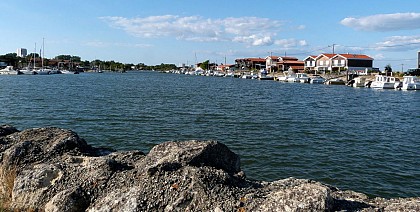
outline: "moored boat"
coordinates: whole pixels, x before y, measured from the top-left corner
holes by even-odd
[[[325,84],[332,85],[345,85],[345,84],[344,80],[343,80],[339,78],[336,78],[332,79],[326,80]]]
[[[295,80],[295,82],[305,83],[309,83],[309,81],[310,79],[306,73],[296,73]]]
[[[399,84],[399,79],[396,78],[391,76],[377,75],[376,74],[375,78],[374,82],[373,80],[370,87],[372,88],[379,89],[395,89],[397,84]]]
[[[403,79],[401,89],[404,90],[420,90],[420,79],[415,76],[404,76]]]
[[[348,82],[348,85],[352,87],[365,87],[366,82],[366,78],[362,77],[357,77]]]
[[[311,84],[324,84],[325,82],[325,78],[322,77],[318,75],[313,75],[312,79],[311,77],[309,81]]]
[[[2,69],[0,69],[0,75],[17,75],[22,74],[18,71],[13,69],[13,66],[8,66]]]
[[[27,68],[19,70],[20,73],[24,75],[34,75],[38,73],[32,69],[28,67]]]

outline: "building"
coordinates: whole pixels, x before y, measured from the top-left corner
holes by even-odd
[[[418,51],[418,64],[417,68],[420,69],[420,51]]]
[[[358,54],[329,54],[325,53],[317,56],[308,56],[304,61],[305,70],[309,72],[316,72],[320,73],[333,72],[340,72],[345,70],[354,73],[362,74],[366,74],[368,70],[373,70],[373,58],[366,55]]]
[[[240,59],[235,59],[235,64],[236,68],[240,70],[244,70],[249,69],[247,70],[254,69],[260,69],[265,68],[266,64],[266,60],[262,58],[244,58]]]
[[[20,57],[26,57],[27,55],[27,49],[23,48],[18,48],[17,51],[17,56]]]
[[[332,65],[332,71],[336,71],[337,72],[339,71],[346,70],[352,73],[367,75],[367,70],[372,70],[373,66],[373,58],[370,57],[366,55],[358,54],[337,54],[331,58],[332,62],[331,67]]]
[[[325,73],[328,71],[332,71],[331,58],[336,54],[331,54],[323,53],[325,54],[321,54],[315,58],[315,69],[317,72],[321,72]]]
[[[282,72],[287,71],[290,69],[292,69],[299,72],[304,70],[304,63],[303,61],[299,61],[298,58],[294,57],[282,56],[267,56],[266,59],[266,66],[269,73],[277,72],[280,71]]]

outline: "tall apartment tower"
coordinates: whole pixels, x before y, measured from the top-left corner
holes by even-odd
[[[416,67],[420,69],[420,51],[418,51],[418,67]]]
[[[27,49],[23,48],[18,48],[17,51],[17,56],[20,57],[26,57],[27,55]]]

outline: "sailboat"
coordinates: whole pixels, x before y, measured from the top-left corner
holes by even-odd
[[[42,52],[42,57],[40,53],[41,59],[41,63],[42,65],[41,70],[40,68],[37,72],[37,74],[42,75],[48,75],[52,73],[52,70],[50,69],[45,69],[44,66],[44,40],[45,40],[43,37]]]
[[[20,72],[25,75],[34,75],[38,73],[35,71],[36,65],[36,42],[35,44],[35,52],[33,53],[33,57],[31,59],[28,63],[28,65],[25,69],[21,69]],[[30,62],[33,58],[33,67],[31,67],[32,64]]]

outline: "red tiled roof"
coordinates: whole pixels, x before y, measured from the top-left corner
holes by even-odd
[[[372,60],[374,59],[366,55],[358,54],[337,54],[348,59],[368,59]]]
[[[282,58],[282,60],[298,60],[298,58],[294,57],[286,56],[282,56],[278,58]]]
[[[322,55],[327,56],[325,57],[331,58],[335,56],[337,54],[332,54],[324,53],[320,55]],[[318,55],[318,57],[319,57],[319,56]]]
[[[292,69],[297,70],[303,70],[304,68],[304,66],[290,66]]]

